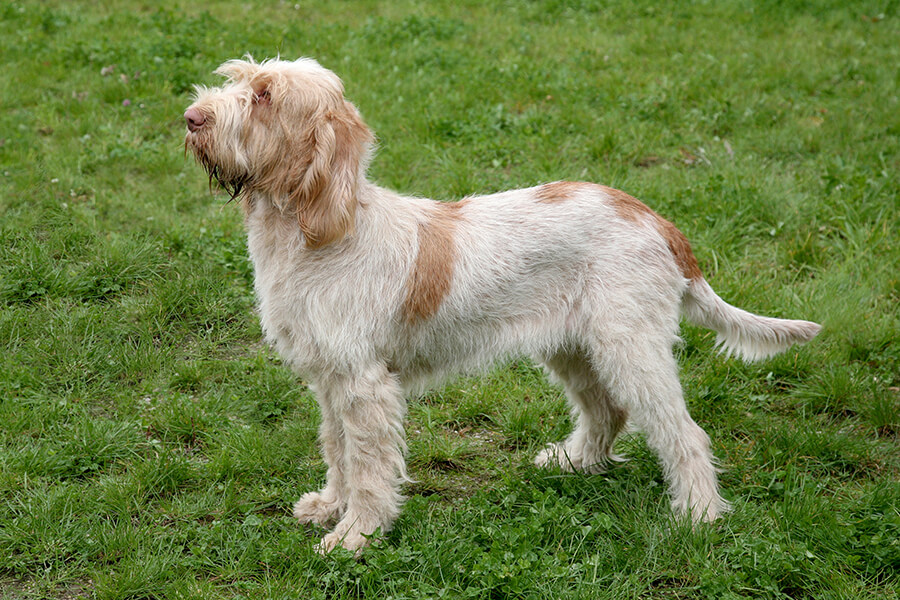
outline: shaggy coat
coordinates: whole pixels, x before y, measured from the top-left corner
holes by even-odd
[[[757,316],[726,304],[706,283],[688,242],[678,229],[627,193],[591,183],[560,182],[446,203],[401,195],[368,182],[365,171],[374,137],[344,94],[340,78],[312,60],[254,62],[250,59],[228,61],[216,71],[228,79],[221,88],[197,88],[195,102],[184,112],[188,127],[186,145],[214,179],[242,201],[261,321],[267,339],[296,372],[311,383],[321,409],[320,441],[328,470],[324,489],[303,495],[293,509],[299,522],[337,523],[319,547],[360,549],[373,532],[389,530],[401,507],[400,484],[406,479],[403,423],[407,396],[454,373],[476,369],[514,355],[528,355],[544,365],[564,385],[576,428],[566,440],[550,445],[536,457],[537,465],[597,473],[611,459],[614,440],[628,419],[643,432],[662,462],[674,510],[697,520],[713,520],[728,508],[719,494],[707,435],[687,414],[672,351],[681,318],[717,331],[720,348],[748,360],[762,359],[817,335],[818,324]]]

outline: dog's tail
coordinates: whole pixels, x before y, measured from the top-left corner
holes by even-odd
[[[716,345],[728,356],[736,355],[748,362],[763,359],[782,352],[795,343],[805,343],[814,338],[821,329],[821,325],[808,321],[779,319],[756,315],[728,304],[722,300],[702,277],[691,279],[685,294],[682,308],[687,319],[692,323],[706,327],[718,332]]]

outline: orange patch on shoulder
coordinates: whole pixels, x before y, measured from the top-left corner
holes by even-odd
[[[437,203],[429,219],[418,226],[418,251],[415,264],[407,286],[407,292],[402,309],[405,320],[410,324],[433,316],[450,290],[456,259],[456,245],[454,237],[461,210],[466,201],[448,203]]]
[[[678,266],[685,278],[690,279],[701,279],[702,275],[699,264],[685,235],[671,223],[656,213],[645,204],[626,193],[616,189],[603,186],[605,193],[612,199],[614,209],[621,218],[637,223],[647,219],[664,238]]]

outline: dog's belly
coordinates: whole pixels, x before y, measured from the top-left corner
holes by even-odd
[[[417,391],[437,383],[453,375],[481,372],[501,361],[521,356],[542,358],[554,353],[560,347],[577,344],[579,317],[578,302],[562,293],[552,299],[544,295],[544,303],[524,302],[520,305],[507,301],[502,308],[468,305],[468,310],[454,311],[452,304],[429,321],[405,330],[405,343],[398,345],[388,362],[389,368],[398,374],[406,387]]]

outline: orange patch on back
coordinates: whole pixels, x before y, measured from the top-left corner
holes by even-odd
[[[535,194],[537,201],[544,203],[553,203],[563,201],[572,196],[575,192],[588,186],[593,186],[593,184],[565,181],[559,181],[542,185],[536,189]]]
[[[685,235],[670,222],[660,218],[658,225],[660,232],[666,240],[676,262],[685,278],[693,280],[702,279],[702,274],[697,260],[693,252],[690,244]]]
[[[429,318],[437,312],[443,300],[450,290],[456,258],[455,230],[460,217],[459,212],[465,201],[449,203],[436,203],[434,212],[429,219],[418,226],[418,252],[413,270],[407,285],[407,293],[402,309],[405,320],[410,323]]]
[[[698,279],[703,277],[688,240],[672,223],[663,218],[642,202],[628,194],[617,189],[591,183],[562,181],[541,185],[535,192],[536,199],[543,203],[554,203],[564,201],[580,190],[592,191],[591,189],[602,192],[612,200],[613,208],[620,217],[635,223],[649,221],[665,240],[682,274],[689,279]]]
[[[689,242],[684,234],[671,223],[656,213],[645,204],[628,194],[617,189],[601,186],[606,194],[613,200],[613,205],[618,215],[624,219],[638,223],[644,219],[648,219],[665,240],[678,266],[685,278],[690,279],[699,279],[703,277],[697,259],[693,253]]]

